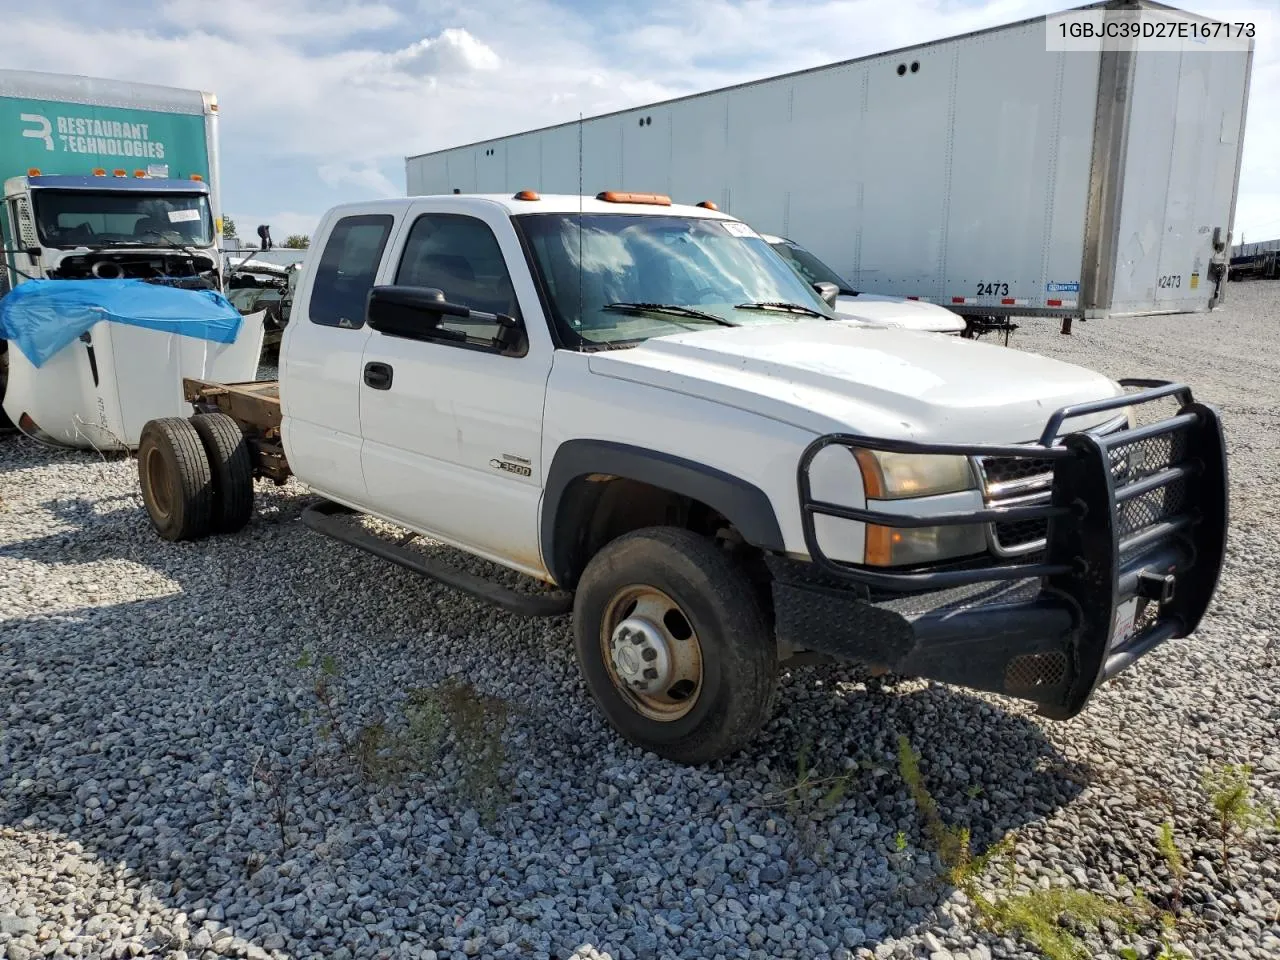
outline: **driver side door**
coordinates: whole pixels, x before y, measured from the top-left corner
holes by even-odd
[[[522,345],[514,349],[487,348],[457,339],[462,332],[476,334],[474,321],[444,316],[436,329],[411,338],[372,329],[364,349],[360,395],[364,473],[371,499],[391,520],[536,576],[542,572],[537,520],[542,481],[541,438],[545,387],[551,364],[551,344],[517,238],[504,212],[488,217],[475,208],[443,209],[433,201],[414,204],[393,256],[394,270],[383,282],[442,290],[447,300],[482,312],[507,314],[524,325]]]

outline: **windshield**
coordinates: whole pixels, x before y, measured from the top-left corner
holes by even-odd
[[[202,194],[159,194],[133,190],[113,192],[105,191],[42,189],[34,192],[32,197],[39,234],[43,246],[62,248],[127,245],[156,247],[176,246],[209,247],[213,230],[208,197]]]
[[[739,309],[745,303],[796,303],[806,311],[833,318],[829,307],[756,235],[740,223],[707,218],[633,214],[568,214],[527,215],[517,218],[532,254],[531,260],[564,343],[576,346],[620,344],[718,325],[797,321],[807,316],[783,311]],[[644,309],[656,305],[693,308],[682,313]]]
[[[771,245],[808,283],[826,282],[836,284],[840,289],[840,294],[851,295],[856,294],[849,283],[826,264],[806,249],[790,241],[782,241]]]

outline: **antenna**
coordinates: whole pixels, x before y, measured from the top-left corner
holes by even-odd
[[[580,111],[578,129],[578,188],[579,208],[577,224],[578,231],[579,297],[577,322],[580,328],[585,310],[584,298],[583,233],[583,141],[584,137],[583,120],[583,115]]]

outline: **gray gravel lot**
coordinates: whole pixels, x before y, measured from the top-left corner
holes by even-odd
[[[0,439],[0,957],[317,957],[910,958],[981,960],[1038,956],[1023,945],[983,930],[963,895],[943,885],[895,763],[897,735],[908,735],[948,822],[969,825],[980,848],[1015,830],[1021,884],[1081,886],[1124,901],[1136,886],[1162,906],[1173,888],[1155,844],[1159,822],[1172,816],[1188,867],[1184,916],[1171,940],[1201,958],[1280,957],[1280,854],[1274,829],[1236,845],[1225,870],[1210,831],[1201,771],[1216,763],[1252,763],[1259,796],[1280,803],[1280,573],[1280,456],[1280,283],[1232,284],[1229,304],[1212,315],[1080,324],[1068,339],[1051,323],[1028,321],[1012,344],[1119,375],[1183,378],[1224,411],[1231,452],[1233,511],[1229,561],[1216,602],[1197,636],[1168,645],[1105,688],[1082,717],[1055,724],[1012,702],[912,680],[881,689],[849,670],[799,668],[785,678],[777,717],[749,753],[709,770],[684,770],[621,743],[592,708],[573,661],[568,620],[521,621],[318,536],[296,523],[304,491],[260,483],[258,510],[244,534],[177,546],[156,539],[141,508],[133,462],[46,449],[15,437]],[[482,818],[464,750],[441,736],[439,753],[399,780],[366,783],[343,754],[313,689],[323,658],[340,732],[386,719],[396,730],[407,693],[455,677],[510,705],[501,780],[507,799]],[[848,795],[825,814],[774,802],[804,755],[818,777],[850,772]],[[1096,956],[1154,956],[1154,942],[1115,929],[1089,939]]]

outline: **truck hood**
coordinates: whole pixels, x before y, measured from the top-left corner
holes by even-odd
[[[840,317],[914,330],[951,333],[963,331],[965,327],[964,319],[949,310],[934,304],[889,296],[860,293],[855,296],[843,294],[838,297],[835,309]]]
[[[731,406],[818,433],[853,432],[888,439],[967,443],[1018,443],[1036,440],[1053,412],[1066,405],[1120,395],[1123,388],[1101,374],[1037,355],[980,342],[902,330],[825,321],[797,321],[705,330],[651,339],[636,348],[591,354],[588,365],[593,374],[635,382]],[[1115,418],[1117,411],[1069,420],[1066,430],[1077,430]]]

